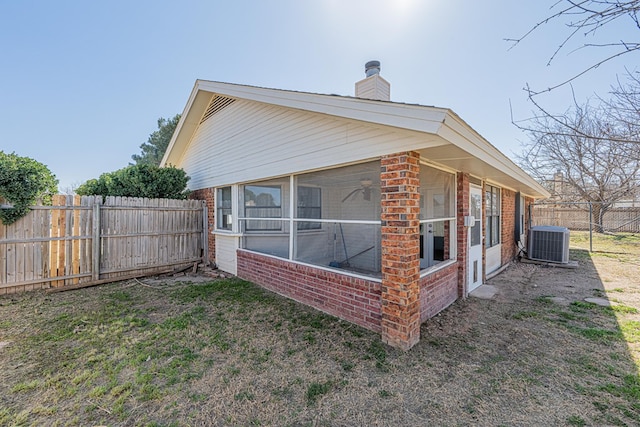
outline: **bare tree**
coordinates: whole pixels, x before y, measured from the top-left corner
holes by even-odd
[[[522,36],[518,38],[511,38],[505,39],[513,43],[512,48],[544,26],[561,20],[568,28],[567,34],[550,56],[547,65],[551,65],[560,52],[568,50],[572,51],[587,48],[602,48],[605,52],[602,58],[578,73],[543,90],[535,90],[527,88],[530,97],[553,90],[570,82],[604,63],[626,54],[640,50],[640,42],[629,40],[608,40],[598,41],[598,37],[604,26],[621,28],[625,25],[632,25],[635,29],[640,30],[640,23],[638,15],[640,11],[640,0],[559,0],[550,8],[553,10],[550,16],[537,23]],[[576,48],[572,43],[576,41],[580,36],[584,37],[591,36],[595,43],[579,43]]]
[[[538,115],[546,117],[555,122],[563,132],[597,139],[598,135],[583,134],[584,129],[576,128],[562,115],[553,114],[537,101],[536,96],[569,84],[582,75],[606,62],[632,52],[640,51],[640,42],[616,39],[601,40],[604,27],[623,29],[626,25],[640,31],[640,21],[638,15],[640,11],[640,0],[557,0],[552,6],[550,15],[530,28],[523,36],[515,39],[505,39],[512,42],[514,47],[537,31],[541,31],[543,27],[552,23],[563,23],[569,31],[549,58],[547,65],[551,65],[561,51],[572,51],[589,48],[602,48],[606,52],[600,60],[578,73],[543,90],[537,90],[528,85],[524,88]],[[635,71],[626,69],[627,80],[622,82],[618,78],[617,85],[612,87],[610,100],[599,99],[609,110],[609,120],[617,123],[617,131],[615,135],[606,135],[606,139],[612,141],[640,143],[640,79]],[[529,118],[513,124],[526,131],[532,130],[528,124]],[[599,42],[589,43],[579,41],[581,36]],[[626,132],[622,132],[623,124],[626,124]]]
[[[535,107],[535,117],[512,122],[527,134],[531,140],[523,145],[524,153],[519,159],[522,166],[541,182],[546,183],[556,200],[569,201],[585,201],[594,203],[594,217],[598,230],[602,232],[602,219],[604,214],[615,202],[638,195],[640,186],[640,80],[635,72],[626,70],[628,78],[612,87],[610,99],[597,98],[595,103],[578,104],[574,95],[571,108],[560,114],[552,113],[540,104],[538,95],[566,85],[604,63],[633,52],[640,51],[640,42],[606,37],[614,32],[603,31],[604,26],[618,33],[626,25],[640,31],[640,0],[558,0],[552,7],[549,16],[535,25],[520,38],[508,39],[514,46],[546,25],[563,22],[568,32],[550,56],[547,65],[551,65],[560,52],[573,52],[583,49],[603,49],[601,58],[581,71],[543,90],[525,87],[529,99]]]
[[[612,97],[610,100],[601,100],[606,107],[609,118],[612,121],[617,122],[624,140],[640,142],[640,79],[637,73],[627,72],[627,82],[621,82],[618,78],[617,85],[612,87],[611,93]]]
[[[602,106],[593,107],[589,104],[579,105],[575,103],[573,107],[559,115],[542,114],[528,120],[528,125],[524,129],[531,139],[524,145],[524,152],[519,159],[520,164],[542,183],[546,183],[555,200],[570,201],[584,201],[594,203],[594,218],[598,231],[602,231],[602,219],[605,212],[616,202],[636,195],[640,184],[640,144],[631,141],[625,142],[622,136],[627,130],[623,122],[613,121],[608,109]],[[562,177],[560,187],[558,183],[558,176]]]

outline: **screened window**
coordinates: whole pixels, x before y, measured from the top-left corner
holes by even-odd
[[[455,175],[426,165],[421,165],[420,170],[420,263],[423,270],[444,261],[450,260],[455,256],[451,248],[456,247],[453,241],[455,234]]]
[[[290,219],[289,214],[290,192],[289,185],[291,180],[287,177],[256,183],[248,184],[240,187],[239,200],[239,228],[243,235],[241,242],[242,247],[250,250],[284,258],[289,258],[290,250]]]
[[[297,186],[297,218],[304,219],[321,219],[321,188],[317,187]],[[314,230],[322,228],[322,224],[318,222],[297,222],[297,230]]]
[[[298,208],[294,220],[297,225],[294,237],[293,260],[321,266],[338,269],[369,276],[379,277],[381,273],[380,180],[380,162],[376,161],[299,175],[295,178],[298,192]],[[311,234],[305,230],[315,230]]]
[[[485,244],[486,247],[492,247],[500,244],[500,188],[489,185],[486,185],[485,190],[485,231],[486,235]]]
[[[216,228],[220,230],[232,230],[232,191],[230,186],[217,189],[216,200]]]
[[[248,185],[244,187],[244,214],[245,218],[260,218],[269,219],[282,217],[282,190],[280,185]],[[279,221],[257,220],[247,220],[245,226],[245,231],[281,231],[282,225]]]

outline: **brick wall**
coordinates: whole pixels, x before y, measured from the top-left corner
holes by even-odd
[[[458,299],[458,267],[456,263],[426,276],[420,279],[419,283],[420,289],[420,321],[423,322],[439,313]]]
[[[419,173],[419,154],[415,152],[404,152],[381,157],[381,203],[382,291],[381,295],[382,307],[381,331],[383,342],[398,348],[407,350],[417,343],[420,337],[420,290],[419,285],[420,263],[419,216],[420,212]]]
[[[516,198],[516,192],[503,188],[501,193],[501,241],[502,245],[501,250],[501,264],[504,265],[514,259],[517,254],[517,250],[515,236],[515,230],[516,224],[519,220],[516,216],[516,203],[520,203]]]
[[[468,260],[467,247],[468,231],[464,224],[464,217],[469,215],[469,193],[470,189],[469,174],[460,172],[457,175],[457,190],[456,194],[457,202],[457,256],[458,276],[457,280],[458,286],[458,297],[462,298],[466,297],[467,291],[467,268]]]
[[[322,311],[376,332],[381,332],[381,283],[349,276],[335,272],[293,263],[283,259],[279,259],[250,252],[239,250],[237,254],[238,277],[250,281],[274,292],[315,308]]]
[[[193,190],[188,197],[191,199],[200,200],[204,200],[206,204],[208,212],[208,220],[207,218],[208,228],[207,232],[208,238],[208,257],[210,262],[215,262],[215,235],[211,234],[215,226],[215,213],[214,206],[215,188],[207,188],[205,189]]]

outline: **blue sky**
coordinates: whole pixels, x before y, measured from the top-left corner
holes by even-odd
[[[127,165],[155,128],[158,117],[170,117],[182,111],[196,78],[310,92],[353,95],[354,83],[364,77],[364,63],[374,58],[382,62],[382,76],[391,83],[391,100],[450,108],[506,155],[517,153],[526,137],[510,123],[510,104],[517,119],[529,117],[532,107],[522,89],[527,83],[536,88],[544,88],[566,79],[606,55],[607,51],[594,49],[573,50],[584,42],[635,40],[636,31],[630,23],[602,30],[597,39],[580,37],[548,67],[547,60],[569,30],[559,23],[546,26],[512,49],[504,39],[518,37],[551,13],[554,0],[275,0],[94,1],[0,0],[0,150],[33,158],[47,165],[59,179],[61,190]],[[573,84],[578,99],[605,93],[626,68],[634,69],[637,58],[628,54],[589,73]],[[563,111],[571,104],[571,91],[567,87],[539,99],[550,110]]]

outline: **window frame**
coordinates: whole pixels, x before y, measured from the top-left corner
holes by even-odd
[[[287,219],[284,215],[283,202],[283,193],[282,184],[246,184],[242,186],[242,192],[243,196],[242,201],[243,217],[244,223],[243,232],[250,233],[264,233],[283,232],[283,221]],[[246,193],[249,187],[262,188],[266,188],[277,189],[279,193],[279,205],[273,206],[247,206],[247,200]],[[279,209],[280,211],[279,216],[256,217],[248,215],[247,208],[252,209]],[[251,221],[263,221],[266,223],[275,223],[280,224],[276,227],[266,227],[250,228]]]
[[[215,225],[214,230],[218,231],[231,232],[234,228],[234,207],[233,186],[224,186],[215,188]],[[223,201],[225,200],[222,196],[222,192],[228,188],[229,206],[223,206]],[[229,217],[229,220],[225,228],[224,223],[225,215]]]
[[[322,188],[306,185],[296,185],[296,210],[294,218],[297,224],[296,227],[297,231],[309,231],[322,229],[322,222],[310,222],[309,219],[315,220],[316,219],[322,219]],[[312,194],[316,189],[318,193],[318,206],[300,206],[301,201],[300,198],[300,189],[311,190]],[[300,209],[317,209],[317,216],[302,216],[300,213]],[[316,198],[311,195],[312,200]]]
[[[431,164],[421,162],[420,167],[425,166],[443,173],[448,174],[450,180],[449,184],[449,200],[450,206],[445,211],[441,217],[430,216],[426,213],[422,213],[423,200],[421,200],[421,210],[420,217],[425,219],[420,219],[420,255],[420,261],[421,265],[420,270],[421,277],[429,274],[455,261],[457,257],[457,220],[456,213],[457,197],[456,193],[457,185],[457,175],[455,172],[437,167]],[[446,251],[443,254],[443,260],[431,259],[424,258],[425,252],[424,245],[427,245],[427,234],[430,228],[432,229],[438,223],[443,223],[445,230],[445,239],[448,234],[448,240],[445,244]],[[425,209],[428,209],[430,203],[424,202]],[[421,181],[419,186],[423,187],[422,174],[420,174]],[[446,199],[442,205],[446,207]],[[445,216],[447,212],[448,210],[449,216]],[[434,225],[429,227],[429,223]],[[435,205],[431,207],[435,209]]]
[[[485,184],[485,248],[491,248],[501,244],[501,230],[502,226],[501,221],[501,203],[502,197],[501,192],[501,188],[490,184]]]

